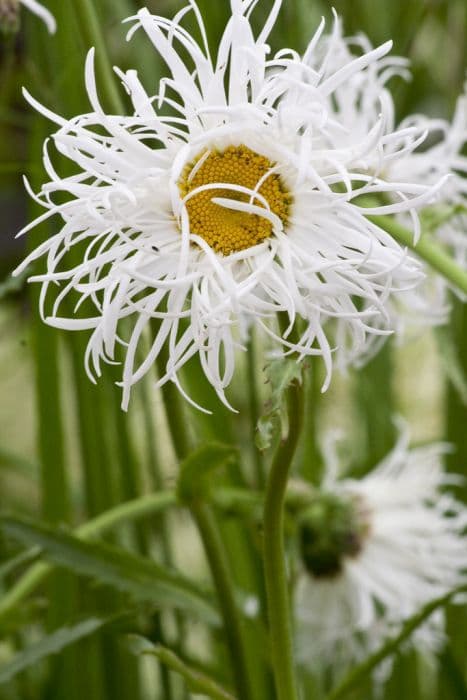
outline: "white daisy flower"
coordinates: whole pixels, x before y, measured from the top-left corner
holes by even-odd
[[[458,98],[452,122],[442,119],[428,119],[419,114],[405,120],[404,124],[410,128],[415,125],[426,130],[430,144],[426,149],[418,150],[393,164],[393,172],[405,172],[408,181],[431,183],[439,182],[439,178],[449,174],[434,203],[440,202],[446,210],[447,221],[443,222],[443,210],[438,213],[442,223],[433,231],[437,238],[449,247],[461,267],[467,267],[467,157],[464,152],[467,142],[467,92]]]
[[[338,459],[326,449],[327,474],[320,493],[315,496],[301,523],[301,547],[304,570],[299,576],[296,594],[297,643],[298,657],[303,664],[315,669],[331,658],[341,667],[363,658],[381,645],[386,637],[397,634],[403,621],[413,615],[425,604],[466,581],[467,567],[466,533],[467,510],[445,489],[457,479],[443,472],[442,459],[448,447],[442,443],[409,450],[407,435],[403,432],[394,450],[370,473],[360,480],[338,477]],[[439,609],[413,636],[417,649],[436,652],[443,642],[443,613]]]
[[[342,128],[334,132],[333,145],[337,148],[349,147],[356,135],[365,133],[375,121],[383,108],[385,116],[385,133],[380,143],[381,149],[370,152],[356,166],[369,178],[379,178],[399,184],[401,194],[405,183],[434,184],[443,181],[443,185],[431,203],[456,204],[465,194],[467,182],[456,170],[466,171],[466,160],[460,155],[466,139],[465,122],[465,100],[460,98],[452,129],[446,121],[415,116],[405,120],[397,126],[394,101],[386,84],[395,76],[406,81],[411,78],[407,59],[395,56],[388,56],[370,66],[366,71],[355,74],[337,88],[329,100],[328,108]],[[389,297],[387,308],[397,340],[405,339],[429,326],[441,325],[446,322],[450,308],[446,295],[446,281],[438,275],[428,275],[424,283],[399,295]],[[307,56],[308,64],[325,78],[339,70],[362,54],[373,50],[372,44],[366,36],[344,37],[341,21],[336,17],[332,33],[325,36],[317,50]],[[374,339],[366,354],[355,358],[356,364],[362,364],[378,351],[384,339]],[[456,253],[463,249],[465,254],[465,233],[459,238],[459,224],[456,228],[458,240]],[[441,132],[444,136],[442,143],[428,148],[427,144]],[[403,223],[410,223],[407,213],[402,213]]]
[[[47,271],[30,279],[42,283],[41,315],[49,325],[70,330],[92,330],[85,361],[90,378],[101,375],[100,361],[118,361],[117,346],[123,346],[123,406],[127,407],[131,387],[150,369],[164,345],[170,358],[158,384],[173,380],[182,391],[178,372],[195,354],[222,402],[234,372],[236,351],[242,349],[238,329],[244,316],[263,330],[274,348],[300,356],[322,355],[329,384],[335,354],[341,364],[365,351],[372,336],[391,332],[387,300],[421,281],[420,265],[366,215],[409,212],[418,231],[416,208],[431,200],[435,188],[418,183],[397,183],[362,175],[360,164],[370,158],[383,158],[388,144],[416,147],[418,129],[388,132],[391,116],[380,89],[369,80],[369,101],[380,101],[380,112],[342,146],[335,146],[336,135],[343,130],[328,105],[342,85],[377,69],[392,46],[390,42],[367,52],[326,75],[309,67],[309,59],[321,41],[322,26],[312,39],[303,59],[287,48],[272,56],[266,42],[282,3],[276,0],[260,34],[254,37],[249,18],[258,0],[231,0],[232,14],[213,60],[209,52],[204,26],[194,1],[171,20],[151,15],[145,8],[130,19],[129,38],[143,29],[170,71],[154,93],[146,93],[135,71],[117,72],[133,103],[132,116],[106,114],[100,105],[95,84],[92,50],[86,62],[85,78],[92,111],[69,120],[57,116],[28,96],[30,103],[60,126],[52,138],[56,150],[75,164],[75,175],[62,179],[53,166],[48,143],[44,147],[44,162],[49,178],[35,199],[48,210],[22,232],[57,214],[62,227],[30,255],[16,273],[45,255]],[[355,200],[360,194],[392,195],[395,201],[365,210]],[[199,25],[200,44],[180,23],[191,10]],[[142,361],[138,353],[140,338],[155,327],[150,350]],[[338,319],[342,325],[336,349],[331,320]],[[276,321],[278,311],[288,318],[288,328],[281,332]],[[92,304],[95,310],[87,316],[84,310]],[[291,340],[294,324],[299,338]],[[299,98],[306,92],[306,106]]]
[[[396,129],[401,136],[408,130],[407,149],[393,141],[386,144],[384,156],[378,160],[370,159],[361,166],[369,172],[393,181],[434,184],[443,180],[443,186],[437,192],[431,203],[435,207],[441,205],[441,210],[433,216],[434,232],[438,239],[449,247],[460,266],[465,267],[467,263],[467,159],[464,152],[467,141],[467,96],[465,92],[458,98],[453,121],[416,114],[404,119]],[[406,59],[388,56],[379,66],[367,71],[366,80],[373,83],[372,89],[358,76],[339,87],[334,96],[332,106],[336,117],[345,128],[335,146],[341,144],[359,129],[365,128],[375,117],[379,110],[378,102],[367,98],[380,88],[388,116],[388,130],[396,130],[394,103],[386,84],[394,75],[409,81],[411,76]],[[399,333],[405,332],[408,326],[439,325],[445,321],[450,308],[446,300],[446,283],[443,278],[431,276],[427,283],[401,297],[403,308],[393,308],[391,315]],[[334,31],[327,39],[326,50],[311,57],[313,68],[327,72],[338,70],[363,51],[367,52],[372,49],[371,42],[363,35],[347,38],[343,36],[341,23],[336,20]],[[418,131],[418,147],[413,149],[413,130]],[[401,214],[403,222],[407,224],[407,214]],[[458,289],[453,290],[462,296]]]
[[[56,29],[56,24],[55,19],[50,11],[42,4],[34,0],[0,0],[0,26],[5,27],[9,30],[17,31],[19,20],[19,15],[20,3],[28,9],[42,19],[46,25],[50,33],[55,33]]]

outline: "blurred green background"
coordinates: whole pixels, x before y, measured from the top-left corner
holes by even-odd
[[[57,17],[59,31],[50,38],[39,20],[22,8],[20,34],[0,39],[0,508],[75,525],[111,505],[160,486],[173,484],[175,459],[168,446],[159,476],[150,473],[151,431],[147,416],[157,416],[158,400],[148,385],[137,390],[130,416],[120,415],[118,390],[113,387],[111,368],[97,389],[90,385],[82,369],[82,351],[85,339],[70,341],[55,330],[42,329],[25,283],[12,281],[9,274],[25,253],[26,239],[15,240],[15,234],[35,212],[25,193],[21,178],[25,173],[36,187],[42,182],[41,143],[52,127],[31,111],[20,94],[23,85],[48,107],[67,116],[87,111],[82,69],[87,47],[79,31],[72,1],[50,0],[45,3]],[[467,353],[465,311],[455,302],[452,324],[443,335],[429,330],[402,347],[390,346],[366,369],[334,380],[330,391],[322,398],[310,424],[314,436],[330,426],[345,429],[353,468],[363,470],[376,462],[392,444],[394,434],[390,418],[397,412],[410,422],[414,443],[449,438],[458,448],[448,465],[458,471],[467,470],[465,389],[459,375]],[[331,27],[331,6],[343,17],[346,34],[366,33],[374,45],[393,38],[394,53],[410,58],[413,81],[392,80],[399,119],[415,111],[450,118],[464,83],[467,60],[467,4],[465,0],[435,1],[334,0],[333,4],[316,0],[285,0],[271,43],[274,50],[287,45],[302,51],[324,14]],[[79,653],[62,655],[57,662],[0,689],[0,700],[55,700],[79,698],[150,698],[161,681],[138,678],[116,636],[109,635],[81,645]],[[450,614],[451,637],[438,672],[412,655],[401,658],[384,697],[392,699],[466,700],[466,615]],[[96,0],[95,4],[113,63],[124,69],[135,67],[150,92],[166,69],[141,35],[127,45],[121,20],[145,4],[153,11],[170,17],[185,3],[172,1]],[[46,615],[44,600],[38,602],[28,624],[16,626],[0,648],[0,663],[55,622],[85,601],[100,610],[117,604],[97,591],[73,592],[69,579],[60,580]],[[181,517],[169,527],[174,556],[189,573],[203,574],[202,556],[188,521]],[[211,44],[215,46],[229,14],[228,0],[199,0]],[[127,532],[129,545],[144,550],[147,532]],[[259,27],[270,2],[262,0],[253,17]],[[226,419],[239,436],[248,427],[240,420]],[[0,542],[0,556],[10,554],[9,544]],[[372,697],[369,689],[357,698]],[[194,629],[195,641],[202,633]]]

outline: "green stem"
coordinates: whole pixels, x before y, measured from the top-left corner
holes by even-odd
[[[198,501],[190,503],[190,509],[200,534],[203,544],[218,597],[224,623],[224,629],[232,664],[235,685],[242,700],[250,700],[251,695],[241,620],[236,603],[229,564],[217,524],[210,507],[203,503]],[[179,460],[183,460],[191,450],[191,443],[180,395],[175,385],[170,382],[162,386],[162,394],[168,423],[175,452]],[[159,357],[159,370],[163,369],[165,360],[163,352]]]
[[[397,222],[394,218],[387,216],[368,216],[368,219],[389,233],[395,240],[414,251],[418,256],[426,262],[434,269],[454,285],[465,293],[467,293],[467,272],[460,267],[432,238],[427,235],[421,237],[419,241],[414,245],[413,232],[409,230]]]
[[[176,496],[174,491],[166,491],[157,494],[143,497],[117,506],[99,515],[76,529],[73,534],[83,539],[90,539],[106,532],[128,521],[139,519],[158,512],[177,504]],[[0,623],[10,615],[16,607],[34,590],[39,586],[54,569],[53,565],[41,562],[32,566],[0,601]]]
[[[227,644],[232,661],[234,680],[239,697],[243,700],[251,698],[241,621],[232,585],[232,576],[223,544],[216,521],[209,506],[200,502],[191,503],[190,508],[201,536],[216,588],[222,613]]]
[[[323,471],[323,461],[320,450],[318,438],[319,432],[319,412],[321,405],[320,401],[322,396],[321,391],[322,380],[318,371],[318,363],[311,361],[316,358],[309,358],[308,362],[310,365],[304,372],[305,412],[303,431],[303,436],[301,458],[301,472],[304,479],[315,486],[320,485]]]
[[[189,666],[171,650],[162,646],[161,645],[142,653],[151,654],[157,657],[162,664],[183,677],[187,684],[190,690],[197,694],[201,694],[214,700],[235,700],[234,696],[221,687],[209,677],[197,670]]]
[[[286,397],[289,425],[287,438],[279,444],[272,463],[266,490],[264,512],[264,539],[263,550],[272,661],[278,700],[297,700],[298,694],[294,671],[292,639],[284,543],[284,503],[289,472],[300,434],[303,420],[303,406],[304,402],[302,387],[295,381],[288,389]]]
[[[264,467],[262,454],[255,444],[257,425],[260,413],[259,408],[259,400],[257,382],[257,369],[256,346],[254,330],[251,328],[247,356],[248,397],[249,401],[250,425],[250,439],[253,452],[256,486],[260,488],[264,487],[265,481]]]
[[[144,428],[146,436],[147,464],[151,479],[152,485],[156,492],[162,491],[164,487],[164,478],[162,464],[162,458],[158,450],[158,432],[152,409],[149,390],[150,377],[145,377],[140,386],[140,396],[142,405]],[[173,565],[173,558],[170,543],[168,523],[165,513],[161,513],[159,517],[153,519],[153,528],[160,543],[162,559],[165,564]],[[161,663],[159,665],[162,695],[168,700],[173,700],[174,696],[171,677],[168,667]],[[166,639],[164,618],[161,612],[156,612],[153,617],[154,635],[160,644],[164,644]],[[185,638],[183,621],[180,611],[176,611],[175,616],[177,628],[177,636],[179,643]]]
[[[115,114],[125,114],[125,109],[122,100],[116,86],[115,78],[108,53],[107,46],[102,31],[99,18],[92,0],[72,0],[74,4],[84,42],[89,46],[94,46],[96,50],[96,72],[99,83],[99,88],[102,92],[104,96],[104,100],[108,108],[112,110]]]

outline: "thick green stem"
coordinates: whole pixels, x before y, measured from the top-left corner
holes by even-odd
[[[450,282],[465,293],[467,293],[467,272],[463,269],[430,237],[426,235],[421,237],[419,241],[414,245],[413,233],[397,222],[394,218],[387,216],[368,216],[368,219],[389,233],[395,240],[414,251],[416,254]]]
[[[115,77],[113,73],[105,39],[104,38],[99,19],[95,6],[92,0],[72,0],[78,17],[80,29],[84,41],[89,47],[94,46],[96,50],[96,72],[99,83],[99,88],[103,93],[105,105],[115,113],[123,115],[125,112],[122,100],[116,86]]]
[[[168,491],[134,500],[117,506],[99,515],[76,529],[73,534],[83,539],[89,539],[102,534],[126,522],[152,515],[178,503],[174,491]],[[0,601],[0,623],[10,615],[19,604],[41,584],[54,569],[52,564],[39,562],[29,569]]]
[[[264,538],[263,551],[267,598],[272,662],[278,700],[297,700],[298,696],[294,670],[289,596],[287,581],[284,540],[284,502],[289,472],[300,434],[303,420],[303,407],[304,403],[302,387],[295,381],[288,389],[286,398],[289,424],[287,438],[279,444],[273,460],[266,489],[264,512]]]

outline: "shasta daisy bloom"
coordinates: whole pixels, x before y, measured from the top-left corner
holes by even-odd
[[[433,232],[452,252],[461,266],[465,267],[467,260],[467,159],[465,155],[467,140],[467,96],[465,92],[458,98],[453,119],[430,118],[420,114],[410,115],[396,127],[394,102],[386,83],[395,76],[407,80],[412,79],[407,62],[404,58],[390,56],[366,73],[366,83],[358,76],[339,86],[330,105],[334,115],[343,126],[342,133],[337,135],[336,146],[351,139],[356,130],[364,128],[374,119],[380,108],[374,96],[381,92],[381,98],[385,101],[388,118],[387,129],[401,135],[401,142],[392,140],[386,143],[382,157],[369,159],[360,165],[369,175],[382,176],[390,181],[433,184],[443,182],[430,203],[435,207],[432,221],[434,228]],[[328,73],[338,70],[363,51],[367,52],[372,49],[371,42],[363,35],[347,38],[343,36],[341,23],[336,19],[334,29],[323,44],[323,50],[309,57],[313,68]],[[443,322],[449,309],[441,291],[442,279],[436,281],[430,280],[428,287],[420,287],[404,299],[404,314],[398,313],[400,322],[406,314],[413,322],[434,324]],[[413,142],[413,129],[418,132],[416,149]],[[408,133],[409,137],[405,148],[403,135]],[[401,214],[402,220],[407,223],[407,214]]]
[[[0,0],[0,28],[4,28],[8,31],[17,31],[19,24],[19,13],[21,4],[43,20],[51,34],[56,31],[56,22],[51,12],[42,4],[34,0]]]
[[[467,95],[465,92],[458,98],[452,122],[442,119],[428,119],[418,114],[406,120],[405,124],[410,127],[415,125],[426,130],[431,145],[422,150],[418,150],[393,165],[393,171],[404,171],[407,179],[411,181],[434,183],[441,177],[449,176],[438,193],[434,203],[434,228],[433,233],[441,242],[447,246],[462,267],[467,266],[467,157],[465,153],[467,142]],[[439,211],[435,210],[438,204]]]
[[[159,377],[159,384],[172,380],[183,391],[178,372],[192,356],[198,356],[206,377],[226,404],[225,390],[233,376],[237,351],[242,349],[239,327],[247,319],[268,335],[272,348],[299,356],[321,355],[327,368],[327,387],[336,353],[341,363],[364,352],[372,336],[391,332],[387,299],[415,286],[422,278],[419,264],[366,215],[408,212],[417,226],[416,208],[431,198],[435,188],[417,183],[405,185],[361,176],[361,160],[380,156],[387,142],[400,142],[400,134],[387,133],[389,116],[383,99],[380,113],[344,146],[333,145],[341,127],[328,105],[339,86],[374,69],[390,50],[390,42],[367,52],[326,76],[310,68],[306,58],[320,44],[321,27],[313,38],[303,60],[287,48],[272,56],[266,42],[282,3],[276,0],[258,36],[254,36],[249,20],[257,0],[231,0],[232,14],[213,60],[208,49],[204,27],[196,4],[192,2],[172,20],[151,15],[145,8],[129,19],[129,39],[143,30],[169,68],[155,92],[146,92],[135,71],[117,72],[133,103],[132,115],[107,114],[99,103],[93,68],[93,51],[87,58],[85,78],[92,111],[69,120],[57,116],[28,96],[29,102],[58,125],[52,144],[75,165],[75,175],[61,178],[53,166],[49,143],[44,147],[44,164],[50,179],[34,197],[47,211],[22,232],[57,214],[61,222],[53,236],[38,247],[16,272],[45,256],[47,271],[30,278],[42,284],[41,315],[47,323],[58,328],[92,331],[85,359],[91,379],[101,374],[101,362],[121,359],[116,349],[123,347],[123,406],[127,407],[131,388],[152,366],[163,347],[169,358]],[[394,194],[395,203],[364,209],[355,199],[361,194]],[[183,17],[191,10],[199,26],[200,44],[182,25]],[[410,128],[404,131],[404,148],[416,147],[418,131]],[[152,333],[149,352],[141,359],[141,337]],[[275,320],[279,311],[288,318],[288,328],[281,333]],[[342,322],[338,348],[333,337],[334,319]],[[307,105],[299,103],[306,82]],[[300,333],[296,341],[291,335],[294,325]]]
[[[393,451],[363,479],[340,478],[334,450],[327,457],[327,474],[320,493],[316,495],[302,518],[300,535],[303,566],[296,591],[297,647],[301,663],[314,667],[330,658],[344,666],[363,657],[380,646],[386,637],[396,635],[405,619],[413,615],[425,604],[466,581],[467,567],[466,533],[467,510],[447,489],[457,480],[443,472],[442,461],[447,448],[442,443],[409,450],[406,436],[403,432]],[[418,649],[435,652],[443,642],[443,613],[439,610],[413,635]]]
[[[399,194],[387,193],[386,198],[392,199],[402,195],[406,183],[433,184],[443,182],[442,186],[436,191],[430,204],[459,204],[464,201],[467,184],[465,177],[466,161],[461,154],[466,138],[466,119],[465,97],[460,98],[452,126],[444,120],[427,118],[420,115],[412,116],[397,125],[395,105],[387,83],[395,78],[407,81],[411,78],[407,59],[395,56],[387,56],[372,65],[362,74],[355,74],[337,88],[327,106],[342,129],[335,131],[333,143],[336,148],[349,146],[357,134],[363,134],[377,118],[384,103],[385,132],[380,144],[381,148],[370,153],[358,163],[358,167],[363,176],[399,184]],[[388,299],[387,311],[398,340],[427,327],[445,323],[449,312],[445,280],[439,276],[429,274],[423,284]],[[324,36],[318,51],[309,54],[307,58],[310,67],[326,77],[341,69],[351,61],[374,47],[364,34],[350,37],[344,37],[341,22],[336,16],[332,32]],[[456,240],[455,250],[460,264],[465,261],[465,227],[459,217],[446,233],[445,239]],[[367,354],[355,359],[360,365],[380,348],[381,339],[375,338]],[[404,223],[410,223],[407,212],[400,214]],[[464,261],[460,258],[464,250]]]

